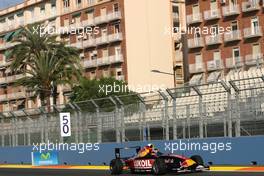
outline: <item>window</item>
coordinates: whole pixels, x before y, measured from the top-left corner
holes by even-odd
[[[89,6],[95,4],[95,0],[87,0],[87,3]]]
[[[211,35],[218,35],[219,33],[219,26],[217,25],[213,25],[212,27],[211,25],[212,33]]]
[[[102,52],[102,56],[103,58],[108,57],[108,49],[106,48],[107,49],[103,49]]]
[[[214,61],[216,61],[216,62],[220,60],[221,60],[221,56],[220,51],[214,51],[213,56],[214,57]]]
[[[232,54],[233,52],[233,58],[236,59],[234,58],[239,58],[240,56],[240,52],[239,48],[233,48]]]
[[[118,12],[119,11],[119,7],[118,3],[117,3],[113,5],[114,11],[114,12]]]
[[[101,15],[101,16],[105,16],[107,14],[105,6],[103,9],[102,7],[100,11]]]
[[[68,9],[70,5],[70,0],[63,0],[63,5],[64,9]]]
[[[64,19],[64,26],[69,26],[69,19],[67,18],[68,19]]]
[[[237,0],[230,0],[229,2],[231,6],[233,6],[237,4]]]
[[[115,46],[115,55],[117,56],[121,56],[122,55],[121,46],[117,46],[116,48]]]
[[[232,23],[231,21],[231,30],[233,31],[237,31],[238,29],[238,22],[237,21],[233,21]]]
[[[211,10],[215,10],[219,7],[217,7],[217,3],[216,0],[211,0],[210,3],[210,8]]]
[[[94,9],[88,9],[86,12],[88,19],[93,19],[94,15]]]
[[[196,16],[194,15],[200,13],[199,6],[200,5],[197,4],[193,5],[192,10],[194,17]]]
[[[253,17],[251,20],[251,28],[252,32],[251,30],[252,34],[257,34],[259,31],[259,22],[257,17]]]
[[[202,59],[201,54],[196,54],[195,57],[195,64],[201,64],[202,63]]]
[[[107,37],[107,28],[102,28],[101,33],[102,38],[103,37]]]
[[[45,4],[42,4],[40,8],[40,13],[41,15],[45,15]]]
[[[119,33],[120,31],[120,24],[115,24],[114,27],[114,33]]]
[[[76,6],[77,8],[81,8],[82,0],[76,0]]]
[[[260,50],[260,45],[258,42],[257,44],[253,44],[252,47],[252,55],[254,56],[260,54],[261,48]]]

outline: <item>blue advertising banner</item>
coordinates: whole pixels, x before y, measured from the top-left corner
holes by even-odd
[[[43,153],[38,152],[34,152],[30,153],[32,154],[32,165],[35,166],[41,166],[54,165],[58,165],[59,161],[58,160],[58,152],[56,151],[50,151],[46,152],[41,152]]]

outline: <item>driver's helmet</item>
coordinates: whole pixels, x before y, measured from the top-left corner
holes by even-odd
[[[148,144],[147,146],[152,149],[154,149],[154,145],[152,144]]]

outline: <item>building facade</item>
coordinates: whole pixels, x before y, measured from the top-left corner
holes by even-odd
[[[57,32],[61,40],[65,41],[68,45],[76,47],[80,50],[80,58],[85,70],[84,74],[87,78],[94,79],[111,76],[117,79],[126,81],[130,85],[136,87],[138,86],[173,87],[174,80],[172,76],[154,73],[150,70],[160,70],[172,73],[173,69],[177,74],[175,84],[183,84],[183,62],[182,56],[176,57],[178,53],[177,49],[183,49],[177,45],[181,42],[176,34],[170,35],[166,35],[165,30],[179,24],[182,17],[179,13],[184,12],[185,8],[182,8],[182,1],[146,0],[70,0],[26,0],[22,3],[17,5],[0,11],[0,107],[0,111],[8,111],[26,108],[34,108],[40,106],[40,101],[22,87],[14,87],[15,80],[24,76],[23,73],[14,75],[7,66],[11,63],[6,58],[6,54],[16,43],[6,42],[6,39],[16,34],[20,27],[29,24],[37,22],[42,22],[46,24]],[[58,89],[58,94],[57,104],[62,104],[67,102],[67,96],[64,94],[70,90],[67,86],[60,86]],[[63,29],[78,29],[76,33],[68,32]]]
[[[188,44],[189,50],[188,54],[189,70],[191,77],[190,84],[196,84],[216,81],[221,78],[229,77],[229,76],[239,72],[242,74],[237,74],[237,79],[244,77],[245,74],[256,72],[241,72],[261,67],[263,60],[264,45],[263,40],[263,25],[264,27],[263,2],[260,0],[190,0],[186,2],[186,9],[188,29]],[[191,30],[195,28],[199,28],[202,30]],[[208,34],[208,30],[212,30]]]

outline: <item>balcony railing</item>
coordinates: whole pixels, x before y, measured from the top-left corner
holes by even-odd
[[[261,26],[256,26],[258,27],[245,28],[244,31],[244,38],[248,39],[246,38],[258,37],[262,36],[262,30]]]
[[[226,68],[238,68],[243,66],[244,65],[243,60],[243,58],[241,57],[230,57],[232,58],[227,58],[226,61]]]
[[[204,42],[202,37],[200,37],[198,38],[188,39],[188,47],[191,48],[196,48],[203,47],[204,46]]]
[[[192,14],[187,16],[187,24],[191,24],[198,23],[202,22],[202,14],[200,13],[195,13],[197,14]]]
[[[83,61],[83,64],[84,68],[90,68],[104,65],[108,65],[112,64],[121,63],[124,61],[123,56],[124,55],[120,54],[118,55],[114,55],[105,57],[92,60],[87,60]]]
[[[74,43],[70,44],[70,46],[75,47],[79,49],[82,49],[83,47],[83,43],[81,42],[76,42],[78,43]]]
[[[97,60],[95,59],[93,60],[87,60],[83,61],[83,64],[84,68],[88,68],[97,67]]]
[[[205,71],[204,63],[197,63],[195,64],[190,64],[189,67],[189,72],[193,74],[194,73],[201,73]]]
[[[26,98],[26,92],[24,91],[20,92],[19,92],[7,94],[7,99],[9,100],[13,100],[17,99]]]
[[[120,81],[124,81],[125,79],[124,75],[118,75],[117,74],[116,79]]]
[[[108,37],[108,35],[104,35],[106,36],[103,36],[96,38],[96,44],[99,45],[105,44],[109,42]]]
[[[220,58],[219,60],[212,60],[207,62],[207,70],[210,71],[219,70],[223,69],[223,62]]]
[[[233,5],[231,5],[223,7],[223,16],[228,17],[226,16],[239,15],[240,13],[240,6],[237,4]]]
[[[108,14],[107,17],[109,21],[117,20],[122,18],[121,13],[120,11],[116,11],[118,12],[113,12]]]
[[[219,19],[220,17],[220,10],[218,9],[214,9],[206,11],[204,13],[204,19],[206,20],[210,20]]]
[[[110,62],[111,64],[120,63],[124,61],[123,56],[124,55],[120,54],[118,55],[113,55],[109,57]]]
[[[242,11],[244,12],[248,12],[258,10],[260,9],[259,0],[249,0],[247,1],[242,3]]]
[[[234,31],[226,32],[224,35],[224,41],[227,42],[241,40],[241,31],[240,30],[236,30]]]
[[[116,34],[112,34],[108,35],[108,41],[110,42],[114,42],[123,40],[122,33],[114,33]]]
[[[257,53],[259,54],[254,54],[246,55],[245,58],[245,64],[249,66],[262,64],[263,62],[263,53]]]
[[[92,19],[89,19],[82,21],[82,25],[83,27],[92,26],[95,24],[94,21],[93,17]]]
[[[221,35],[217,34],[219,35],[210,35],[206,36],[206,45],[210,45],[221,44],[222,43],[222,39]]]
[[[108,18],[107,15],[100,15],[102,16],[95,17],[94,22],[96,23],[94,24],[99,24],[108,22]]]
[[[86,48],[96,46],[96,44],[95,39],[87,39],[89,40],[84,40],[83,43],[83,48]]]

